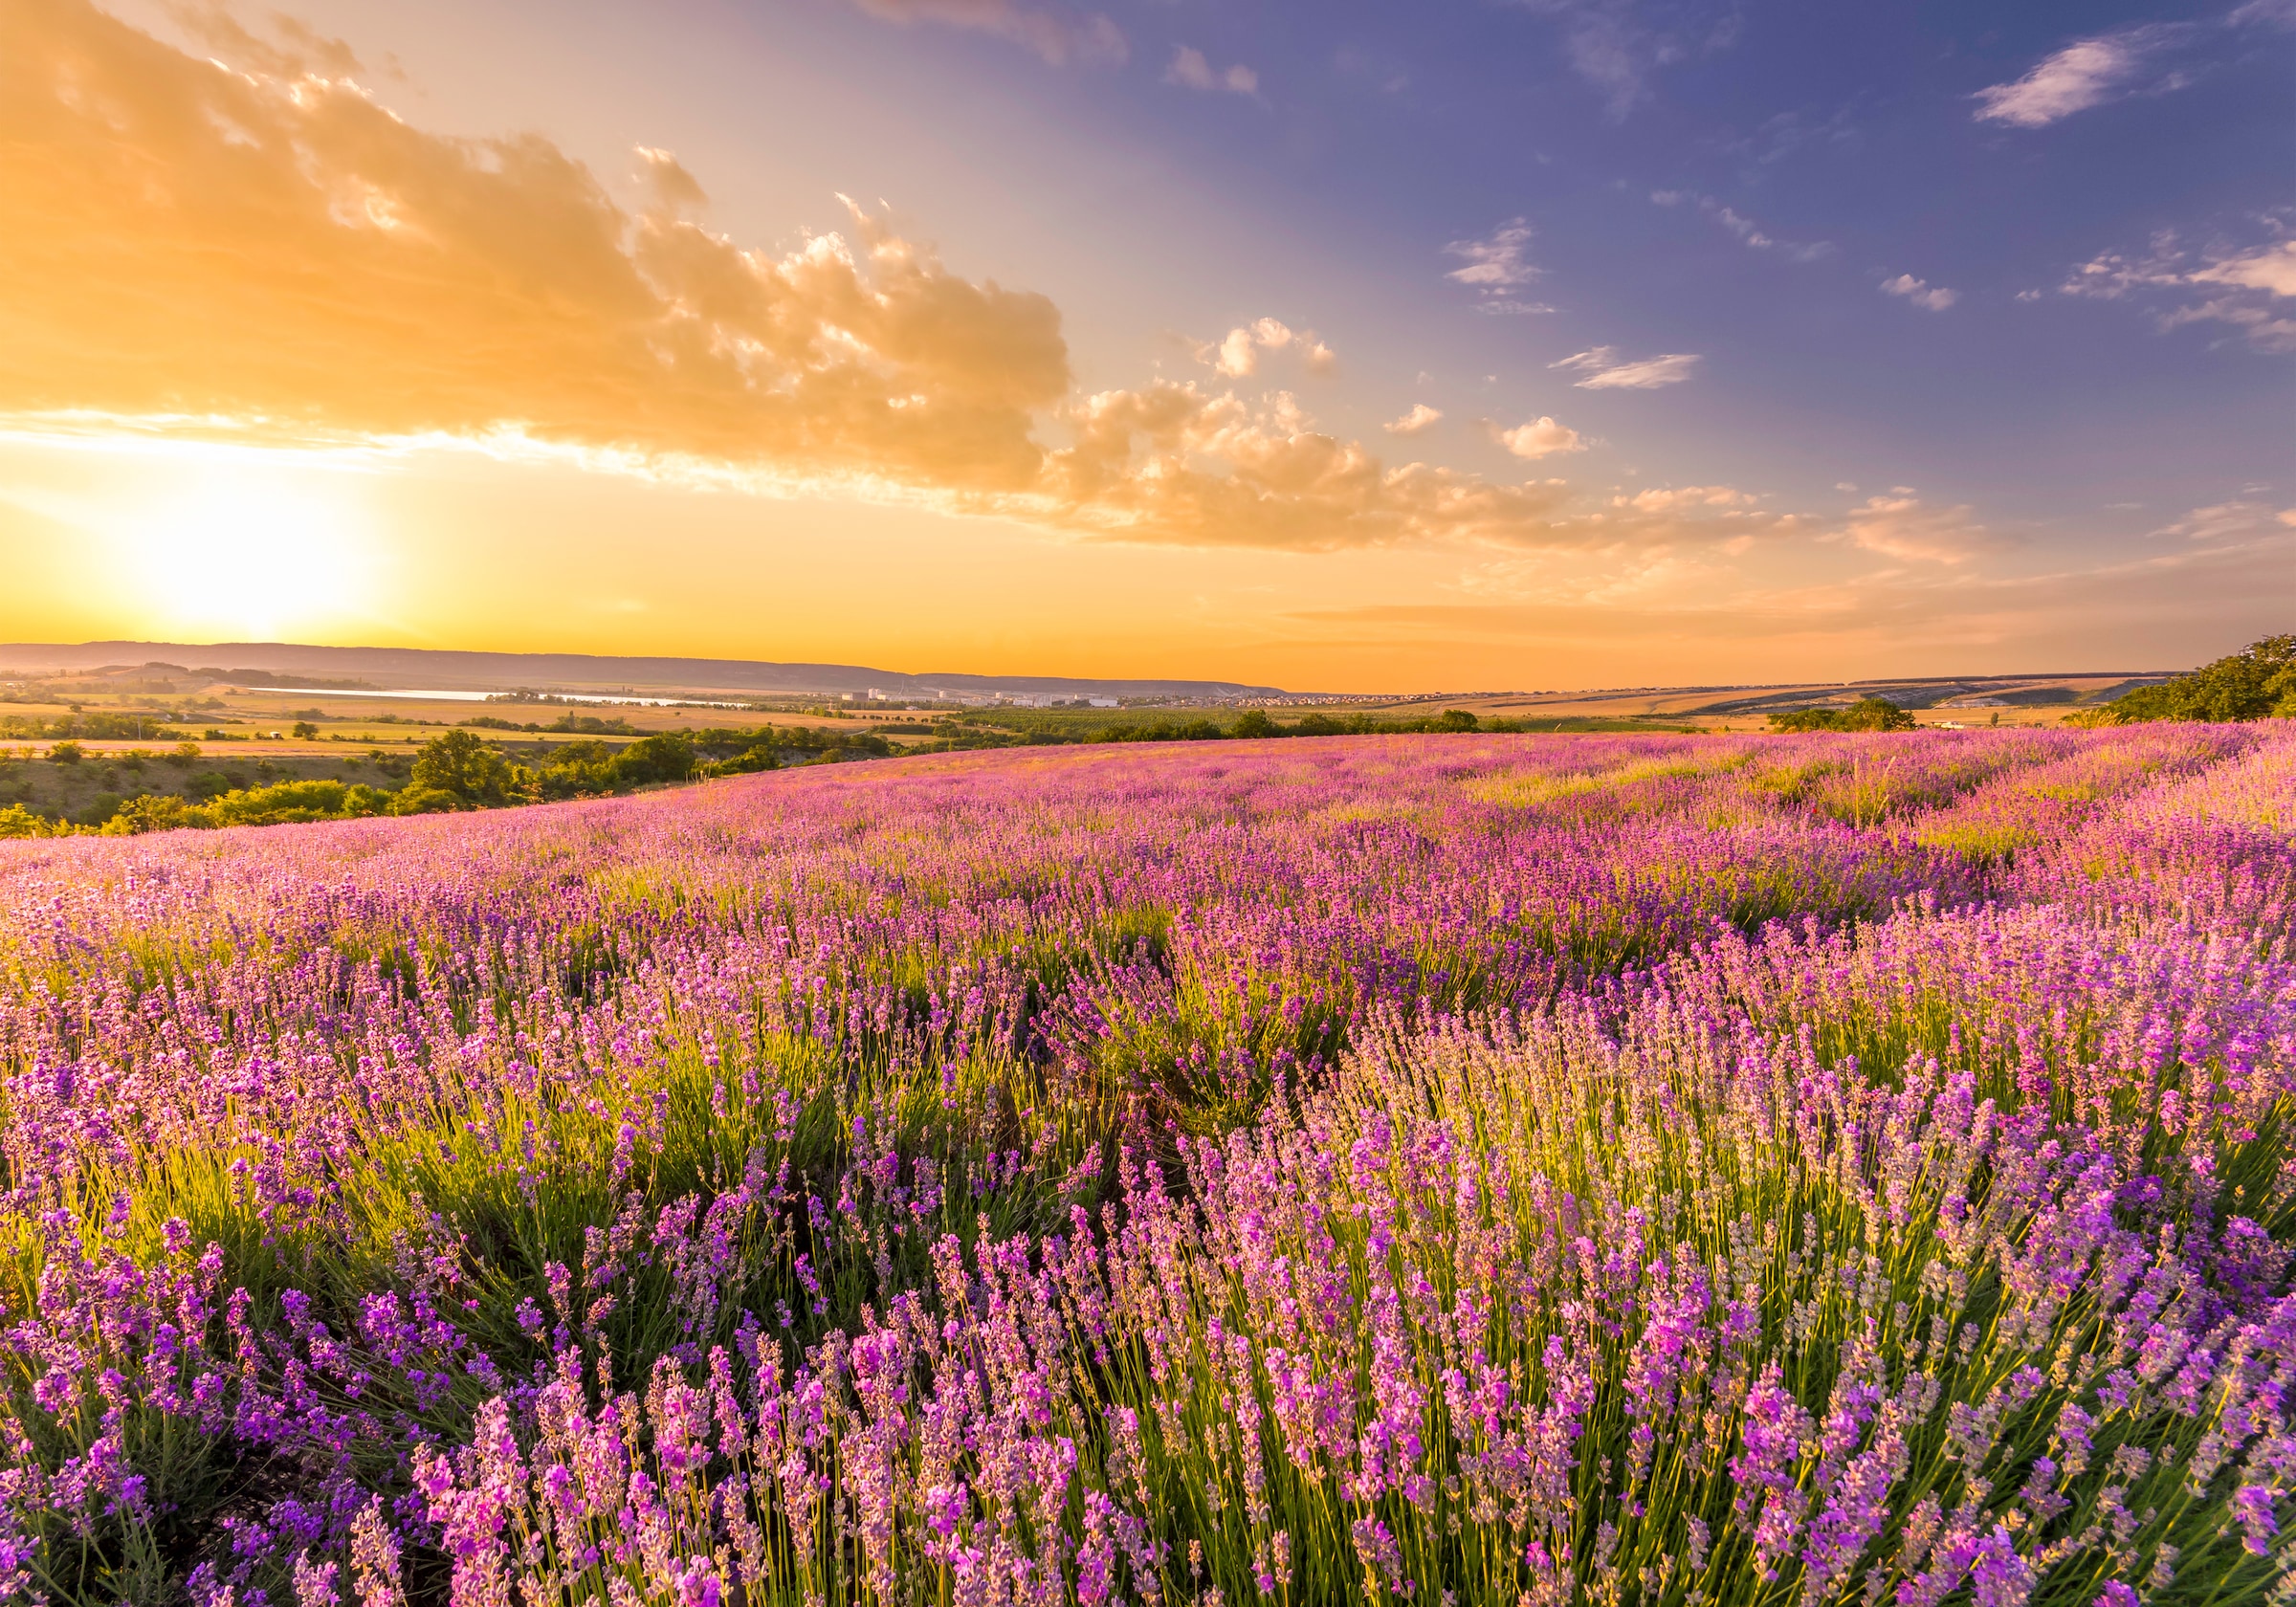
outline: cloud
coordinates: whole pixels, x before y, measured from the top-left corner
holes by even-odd
[[[1065,9],[1033,10],[1007,0],[851,0],[860,10],[880,19],[902,25],[923,22],[999,36],[1027,48],[1050,65],[1086,64],[1120,64],[1128,58],[1129,45],[1123,33],[1106,14],[1078,12]]]
[[[2187,282],[2217,284],[2262,291],[2281,298],[2296,297],[2296,240],[2285,240],[2221,258],[2189,274]]]
[[[1225,390],[1164,383],[1078,396],[1057,306],[1040,294],[965,277],[879,217],[850,207],[841,228],[776,250],[748,245],[706,227],[706,187],[671,152],[649,146],[631,159],[644,186],[629,205],[545,137],[443,137],[406,121],[295,41],[214,62],[170,47],[78,0],[37,0],[10,9],[0,56],[0,143],[12,157],[0,204],[0,428],[224,437],[251,446],[381,451],[441,445],[756,495],[834,494],[1015,520],[1079,539],[1315,550],[1391,543],[1488,543],[1523,551],[1605,551],[1631,541],[1734,539],[1737,525],[1670,525],[1556,478],[1507,484],[1420,462],[1391,467],[1364,444],[1314,429],[1287,394],[1251,407]],[[1219,342],[1218,357],[1293,352],[1310,369],[1333,361],[1323,341],[1270,318]]]
[[[1976,118],[2025,128],[2042,127],[2086,109],[2132,95],[2162,95],[2198,82],[2210,64],[2194,57],[2229,33],[2251,28],[2296,29],[2296,0],[2251,0],[2213,22],[2173,22],[2137,25],[2073,41],[2042,60],[2019,79],[1977,91]],[[2184,55],[2183,66],[2167,66],[2161,57]]]
[[[1176,49],[1175,55],[1164,76],[1165,82],[1203,92],[1223,91],[1247,96],[1257,93],[1258,75],[1247,66],[1233,65],[1216,74],[1204,55],[1195,48],[1182,45]]]
[[[1575,382],[1579,388],[1657,388],[1686,381],[1701,359],[1697,354],[1671,354],[1629,362],[1618,362],[1617,348],[1605,345],[1589,349],[1549,364],[1551,369],[1577,370],[1586,375]]]
[[[1753,220],[1712,197],[1682,190],[1660,190],[1651,192],[1652,203],[1671,209],[1689,202],[1728,232],[1753,250],[1777,253],[1792,260],[1803,262],[1818,261],[1834,253],[1831,242],[1799,243],[1776,239]]]
[[[1554,454],[1576,452],[1585,450],[1585,443],[1578,432],[1559,424],[1553,417],[1540,417],[1512,429],[1497,432],[1496,438],[1515,457],[1534,459]]]
[[[1621,495],[1612,498],[1612,506],[1632,509],[1645,513],[1673,513],[1704,508],[1747,509],[1755,506],[1757,499],[1749,494],[1730,486],[1692,486],[1667,489],[1653,488],[1631,495]]]
[[[1849,516],[1843,528],[1847,539],[1858,546],[1897,560],[1956,565],[1966,562],[1986,545],[1989,532],[1973,520],[1968,506],[1938,508],[1927,506],[1904,487],[1888,495],[1872,495]]]
[[[2296,297],[2296,240],[2285,238],[2244,247],[2222,246],[2196,256],[2179,246],[2174,232],[2157,233],[2142,257],[2108,252],[2077,267],[2060,287],[2061,294],[2098,300],[2132,298],[2147,302],[2156,327],[2165,332],[2196,323],[2219,322],[2234,326],[2256,348],[2269,352],[2296,351],[2296,318],[2284,303]],[[2267,215],[2263,222],[2277,232],[2288,227],[2285,213]]]
[[[1607,116],[1617,121],[1650,96],[1649,79],[1654,70],[1698,55],[1728,48],[1737,38],[1738,19],[1735,7],[1724,8],[1708,19],[1697,6],[1677,6],[1667,26],[1648,20],[1652,8],[1633,0],[1518,0],[1527,10],[1554,19],[1562,30],[1567,56],[1575,74],[1602,93]]]
[[[1233,327],[1220,341],[1198,347],[1197,356],[1223,375],[1233,379],[1256,374],[1260,352],[1280,350],[1296,345],[1310,373],[1328,375],[1336,365],[1336,354],[1311,330],[1295,332],[1274,318],[1263,318],[1248,325]]]
[[[1451,241],[1443,248],[1446,253],[1462,259],[1464,265],[1446,274],[1447,280],[1471,287],[1477,294],[1476,312],[1494,315],[1534,315],[1554,312],[1548,304],[1523,300],[1511,293],[1536,280],[1544,272],[1524,254],[1534,233],[1525,218],[1517,217],[1501,224],[1488,239]]]
[[[1951,307],[1958,299],[1959,292],[1949,288],[1928,286],[1924,280],[1902,273],[1893,278],[1884,281],[1880,287],[1885,294],[1905,297],[1918,307],[1934,312],[1941,312]]]
[[[2296,526],[2296,508],[2277,510],[2267,503],[2246,498],[2238,498],[2194,510],[2182,519],[2149,534],[2157,537],[2177,537],[2193,542],[2220,542],[2241,538],[2276,535],[2274,527]]]
[[[2149,54],[2166,41],[2168,31],[2156,26],[2078,40],[2055,52],[2016,80],[1980,90],[1973,97],[1979,105],[1975,118],[2027,128],[2043,126],[2106,101],[2134,79]]]
[[[1413,406],[1409,412],[1382,426],[1383,430],[1391,434],[1407,437],[1423,433],[1445,416],[1441,410],[1421,403]]]

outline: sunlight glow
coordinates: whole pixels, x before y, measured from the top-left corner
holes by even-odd
[[[319,628],[368,612],[362,605],[372,568],[372,549],[364,510],[333,477],[287,476],[252,465],[210,466],[110,521],[121,550],[121,571],[144,587],[150,611],[177,630],[274,640]]]

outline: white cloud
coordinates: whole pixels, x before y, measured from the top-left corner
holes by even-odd
[[[924,22],[1004,37],[1032,51],[1051,66],[1071,62],[1121,64],[1130,55],[1124,34],[1107,15],[1058,9],[1032,10],[1009,0],[851,0],[861,10],[878,18],[901,24]]]
[[[1178,47],[1164,76],[1165,82],[1203,92],[1222,91],[1243,95],[1253,95],[1258,89],[1258,75],[1251,68],[1239,64],[1219,72],[1215,71],[1202,51],[1183,45]]]
[[[1420,402],[1414,405],[1408,413],[1385,424],[1382,428],[1388,433],[1400,436],[1414,436],[1428,429],[1446,415],[1440,410]]]
[[[1701,359],[1697,354],[1670,354],[1628,362],[1619,362],[1617,348],[1605,345],[1578,353],[1550,364],[1550,368],[1580,371],[1586,376],[1575,382],[1579,388],[1657,388],[1686,381]]]
[[[1555,454],[1585,451],[1585,442],[1578,431],[1561,425],[1555,418],[1542,416],[1515,428],[1498,432],[1497,438],[1512,455],[1527,459],[1535,459]]]
[[[2019,79],[1976,92],[1976,120],[2004,122],[2017,127],[2042,127],[2102,102],[2134,79],[2148,53],[2166,40],[2166,29],[2142,28],[2076,41],[2046,57]]]
[[[1949,288],[1929,286],[1924,280],[1902,273],[1894,278],[1885,281],[1880,287],[1884,293],[1904,297],[1925,310],[1939,312],[1951,307],[1958,298],[1958,292]]]

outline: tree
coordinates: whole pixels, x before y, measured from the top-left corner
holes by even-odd
[[[308,721],[298,721],[291,727],[291,735],[294,738],[311,740],[318,739],[319,732],[317,725]]]
[[[61,765],[76,765],[82,760],[85,751],[79,742],[72,740],[61,740],[52,746],[47,757],[51,762]]]
[[[1283,732],[1265,711],[1255,709],[1246,712],[1239,719],[1231,734],[1234,737],[1247,739],[1267,738],[1281,736]]]
[[[2170,719],[2219,722],[2245,721],[2267,717],[2296,717],[2296,633],[2266,636],[2233,653],[2171,681],[2135,690],[2078,718],[2085,723],[2120,724]]]
[[[625,747],[612,762],[611,769],[615,781],[622,786],[691,780],[697,767],[695,748],[686,737],[673,732],[647,737]]]
[[[1449,709],[1431,723],[1429,730],[1444,733],[1468,733],[1476,731],[1479,725],[1478,716],[1468,710]]]
[[[1916,729],[1917,723],[1911,715],[1885,697],[1867,696],[1843,709],[1813,708],[1770,715],[1770,724],[1779,732],[1837,731],[1904,731]]]
[[[409,792],[444,792],[459,800],[463,806],[497,807],[511,803],[518,777],[509,761],[467,730],[453,729],[431,740],[417,754],[410,775]]]

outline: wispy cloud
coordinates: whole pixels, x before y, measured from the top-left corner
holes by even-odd
[[[2074,41],[2044,58],[2018,79],[1977,91],[1976,119],[2028,128],[2043,126],[2113,99],[2135,83],[2149,56],[2170,43],[2175,32],[2162,25],[2151,25]]]
[[[1691,205],[1752,250],[1777,253],[1798,262],[1815,261],[1833,254],[1834,247],[1825,241],[1803,243],[1778,240],[1764,230],[1757,222],[1712,197],[1688,191],[1664,189],[1651,192],[1652,203],[1670,208]]]
[[[2273,535],[2296,525],[2296,507],[2278,509],[2266,502],[2246,496],[2191,510],[2182,519],[2150,533],[2153,537],[2175,537],[2197,542],[2214,542]]]
[[[1024,46],[1051,65],[1122,63],[1129,56],[1129,43],[1121,31],[1106,14],[1082,12],[1065,8],[1032,9],[1010,0],[851,0],[861,11],[883,20],[904,25],[921,22],[991,34]]]
[[[1551,313],[1554,309],[1546,303],[1525,300],[1512,293],[1539,279],[1544,272],[1526,255],[1534,231],[1523,217],[1515,217],[1500,225],[1489,237],[1478,240],[1455,240],[1443,247],[1445,253],[1460,259],[1464,265],[1446,274],[1446,278],[1477,292],[1476,311],[1489,314],[1520,315]]]
[[[1645,359],[1621,362],[1616,348],[1605,344],[1576,354],[1549,364],[1549,368],[1576,371],[1584,375],[1574,383],[1580,388],[1659,388],[1688,380],[1702,358],[1695,354],[1669,354]]]
[[[1661,19],[1657,8],[1638,0],[1517,0],[1528,11],[1554,19],[1562,31],[1566,54],[1575,73],[1603,95],[1606,114],[1616,121],[1651,96],[1650,79],[1656,70],[1697,55],[1727,48],[1738,37],[1739,18],[1735,5],[1675,5]]]
[[[1959,292],[1950,288],[1930,286],[1923,280],[1909,274],[1902,274],[1882,282],[1880,288],[1886,294],[1903,297],[1924,310],[1941,312],[1953,306],[1959,297]]]
[[[2197,253],[2182,248],[2174,232],[2157,233],[2142,255],[2107,252],[2077,267],[2059,288],[2062,294],[2099,300],[2131,299],[2148,305],[2149,314],[2161,331],[2212,321],[2232,326],[2261,351],[2296,351],[2296,311],[2286,304],[2296,297],[2296,238],[2284,237],[2246,246],[2222,245]],[[2261,221],[2277,234],[2289,227],[2285,213],[2276,213]]]
[[[1203,51],[1183,45],[1178,47],[1164,76],[1164,82],[1203,92],[1222,91],[1247,96],[1255,94],[1258,88],[1258,76],[1252,68],[1239,64],[1215,72]]]
[[[1388,433],[1399,436],[1407,437],[1423,433],[1444,418],[1444,411],[1419,402],[1406,413],[1383,425],[1382,429]]]
[[[1842,532],[1854,545],[1893,559],[1954,566],[1967,562],[1987,545],[1990,533],[1974,519],[1969,506],[1935,507],[1924,504],[1910,488],[1898,487],[1890,495],[1871,496],[1846,518]]]
[[[1541,269],[1528,261],[1525,253],[1534,233],[1524,218],[1516,217],[1501,225],[1485,240],[1454,240],[1444,247],[1446,253],[1462,259],[1465,265],[1446,274],[1447,279],[1487,292],[1510,289],[1529,284],[1540,275]]]

